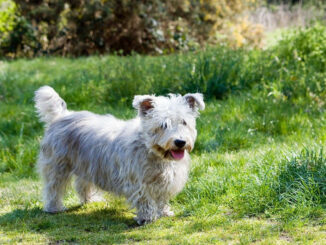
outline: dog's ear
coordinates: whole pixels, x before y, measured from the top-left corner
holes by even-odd
[[[141,116],[146,116],[150,110],[154,108],[153,102],[154,98],[154,96],[146,95],[136,95],[133,100],[133,102],[132,104],[134,108],[138,110],[138,114]]]
[[[184,97],[186,101],[190,108],[197,111],[198,110],[204,110],[205,108],[205,104],[203,98],[203,94],[199,93],[190,93],[185,95],[184,96]]]

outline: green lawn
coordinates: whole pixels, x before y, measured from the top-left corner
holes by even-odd
[[[0,243],[26,244],[47,243],[58,244],[62,243],[85,244],[103,243],[216,244],[288,244],[293,243],[310,244],[322,244],[326,238],[326,160],[323,149],[326,142],[326,72],[324,68],[326,63],[326,31],[324,27],[316,26],[310,29],[296,33],[276,46],[264,51],[229,50],[224,47],[210,49],[201,52],[157,57],[132,56],[128,57],[107,56],[72,59],[66,58],[44,58],[0,62]],[[204,93],[207,107],[198,120],[198,137],[192,157],[193,161],[189,180],[185,188],[171,203],[176,216],[172,218],[163,218],[152,224],[138,227],[133,219],[135,210],[129,210],[123,199],[106,194],[106,202],[91,203],[80,208],[75,192],[70,188],[64,202],[70,211],[52,216],[42,212],[41,184],[34,167],[44,126],[38,121],[33,106],[33,92],[43,84],[53,86],[66,101],[71,110],[89,110],[99,113],[111,113],[118,117],[128,119],[136,115],[130,104],[134,94],[154,93],[158,94],[195,92],[200,91]]]

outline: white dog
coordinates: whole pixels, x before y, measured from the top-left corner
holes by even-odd
[[[44,211],[52,213],[60,212],[65,210],[62,201],[66,185],[69,181],[71,176],[76,175],[76,188],[82,203],[92,200],[92,185],[106,191],[125,196],[132,207],[136,207],[138,212],[136,219],[139,225],[153,221],[159,217],[174,215],[168,205],[168,201],[182,190],[187,180],[190,161],[189,152],[193,149],[197,133],[195,126],[199,110],[203,110],[205,106],[202,94],[196,93],[183,96],[170,94],[169,97],[147,95],[134,97],[133,105],[138,111],[138,117],[127,121],[120,120],[111,115],[99,115],[86,111],[74,112],[66,109],[66,104],[50,86],[44,86],[35,92],[36,107],[40,117],[46,124],[46,131],[41,146],[38,162],[38,169],[45,182],[44,193]]]

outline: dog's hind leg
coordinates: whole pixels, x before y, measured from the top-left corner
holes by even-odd
[[[51,161],[48,159],[40,159],[38,164],[39,166],[39,170],[43,178],[45,186],[44,187],[44,211],[51,213],[56,213],[61,212],[65,210],[63,203],[63,198],[67,184],[68,184],[71,176],[70,168],[65,162],[57,161]]]
[[[87,181],[82,178],[77,176],[77,177],[75,181],[75,188],[77,192],[80,199],[80,202],[83,204],[90,202],[99,201],[103,201],[104,199],[102,198],[100,190],[94,186],[91,182]]]

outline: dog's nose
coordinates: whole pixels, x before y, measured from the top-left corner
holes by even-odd
[[[186,142],[187,141],[180,140],[178,139],[174,141],[175,145],[179,148],[181,148],[185,146]]]

